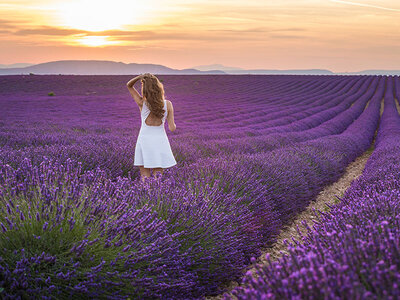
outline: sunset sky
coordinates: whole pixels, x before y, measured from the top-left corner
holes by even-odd
[[[200,1],[182,0],[70,0],[66,1],[60,0],[3,0],[0,4],[0,64],[25,63],[40,63],[50,61],[76,59],[112,60],[127,63],[153,63],[179,69],[188,68],[199,65],[220,63],[224,65],[249,69],[303,69],[314,68],[329,69],[336,72],[356,71],[368,69],[400,69],[400,0],[335,1],[331,0],[204,0]]]

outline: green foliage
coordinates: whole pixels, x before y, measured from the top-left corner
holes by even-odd
[[[31,275],[49,277],[53,285],[64,288],[62,289],[63,297],[67,297],[67,291],[70,287],[87,280],[87,276],[93,268],[99,265],[103,259],[106,263],[99,272],[98,276],[117,282],[124,282],[125,284],[117,288],[127,293],[132,292],[131,283],[126,279],[107,275],[107,272],[118,271],[122,273],[126,271],[123,262],[128,258],[123,258],[130,254],[133,260],[135,256],[135,251],[124,253],[123,248],[128,245],[123,235],[117,235],[112,239],[108,240],[109,236],[102,234],[108,227],[107,223],[104,230],[101,226],[102,217],[97,218],[91,214],[90,206],[84,203],[90,199],[92,192],[90,188],[85,188],[79,199],[72,199],[69,191],[67,182],[60,182],[60,184],[55,183],[53,189],[57,194],[49,207],[43,207],[46,195],[42,194],[40,185],[32,186],[24,194],[14,195],[8,187],[0,204],[0,211],[6,211],[6,203],[12,200],[16,208],[11,208],[12,214],[7,216],[18,226],[1,233],[0,240],[1,256],[5,264],[12,268],[16,268],[17,263],[26,256],[30,257],[39,256],[43,253],[58,257],[55,261],[39,264],[35,263],[30,265]],[[93,244],[85,246],[80,256],[70,250],[80,244],[84,239]],[[74,270],[75,276],[67,281],[56,276],[59,271],[66,273],[70,270]],[[6,225],[6,214],[1,214],[0,221]],[[60,222],[57,216],[57,210],[62,209]],[[76,221],[71,227],[69,221],[72,217]],[[115,245],[120,239],[124,240],[120,246]],[[24,219],[20,218],[17,210],[22,212]],[[110,265],[110,261],[117,261],[114,267]],[[106,248],[107,239],[112,246]],[[47,213],[48,217],[44,217],[42,212]],[[37,214],[41,215],[40,219],[35,218]],[[144,267],[137,265],[138,269]],[[25,255],[20,249],[24,249]],[[141,264],[147,264],[146,260]]]

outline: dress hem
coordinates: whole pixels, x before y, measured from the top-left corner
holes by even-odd
[[[145,166],[142,164],[134,164],[134,166],[144,166],[146,168],[169,168],[174,166],[178,164],[176,162],[175,164],[164,166]]]

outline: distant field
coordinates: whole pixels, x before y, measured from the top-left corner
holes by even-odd
[[[334,209],[334,219],[323,221],[330,226],[319,229],[319,236],[291,256],[290,260],[261,271],[263,281],[256,282],[249,277],[245,288],[236,290],[236,296],[243,299],[267,295],[272,299],[284,299],[292,296],[316,298],[331,294],[343,299],[396,297],[396,284],[400,284],[400,222],[398,218],[400,211],[400,118],[398,110],[400,95],[400,80],[399,76],[274,75],[159,75],[165,87],[165,97],[174,104],[176,131],[166,130],[178,165],[165,170],[161,181],[150,180],[142,186],[138,168],[133,165],[136,139],[140,128],[140,112],[125,85],[133,76],[9,75],[0,78],[0,296],[54,295],[55,299],[65,299],[74,296],[115,299],[138,298],[199,298],[223,293],[221,286],[233,280],[241,280],[253,257],[258,257],[263,249],[273,245],[280,230],[315,199],[322,189],[342,176],[346,166],[371,147],[374,151],[361,179],[346,197],[359,205],[344,210]],[[327,246],[334,231],[342,236],[334,244],[342,247]],[[306,271],[314,254],[317,258],[312,271]],[[364,222],[357,222],[350,212],[362,216]],[[380,186],[373,185],[380,173]],[[343,281],[348,283],[340,288],[335,285]],[[375,232],[382,222],[384,228]]]

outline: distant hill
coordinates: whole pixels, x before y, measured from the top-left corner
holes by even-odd
[[[366,70],[362,71],[356,72],[351,72],[339,73],[337,74],[346,75],[400,75],[400,70]]]
[[[225,66],[220,64],[214,64],[210,65],[193,66],[192,68],[200,70],[219,70],[223,71],[228,74],[289,74],[298,75],[302,74],[315,75],[375,75],[400,75],[400,70],[366,70],[354,72],[333,72],[329,70],[321,69],[302,69],[282,70],[260,69],[241,69],[241,68]]]
[[[10,64],[8,65],[4,64],[0,64],[0,68],[21,68],[33,65],[34,64],[28,63],[13,63],[15,64]]]
[[[212,64],[210,65],[202,65],[191,67],[194,69],[200,70],[202,71],[219,70],[224,71],[243,70],[242,68],[234,67],[228,67],[221,64]]]
[[[303,74],[308,75],[333,75],[334,73],[328,70],[313,69],[305,70],[282,70],[260,69],[246,69],[234,67],[230,67],[219,64],[213,64],[209,65],[205,65],[195,66],[191,68],[204,71],[217,70],[223,71],[228,74],[295,74],[299,75]]]
[[[279,74],[284,75],[282,74],[293,75],[332,75],[336,74],[331,71],[322,69],[303,69],[305,70],[300,69],[296,70],[297,69],[291,70],[280,70],[258,69],[251,69],[249,70],[231,70],[226,73],[233,74]]]
[[[323,69],[293,69],[285,70],[263,69],[245,69],[234,67],[225,66],[221,64],[201,65],[186,69],[174,69],[158,64],[149,64],[127,63],[102,60],[61,60],[37,64],[19,63],[8,65],[0,65],[0,75],[18,75],[31,73],[40,75],[45,74],[59,74],[82,75],[131,75],[144,73],[182,75],[213,74],[272,74],[311,75],[400,75],[400,70],[367,70],[355,72],[349,72],[335,73],[329,70]]]
[[[42,63],[20,68],[8,68],[0,69],[0,75],[12,75],[27,74],[31,73],[36,74],[60,74],[83,75],[129,75],[145,73],[160,74],[175,74],[179,75],[184,74],[224,74],[224,72],[219,70],[213,71],[207,71],[205,72],[194,69],[183,69],[181,70],[169,68],[162,65],[152,64],[143,64],[131,63],[127,64],[120,62],[96,60],[60,60],[62,61],[57,61]]]

